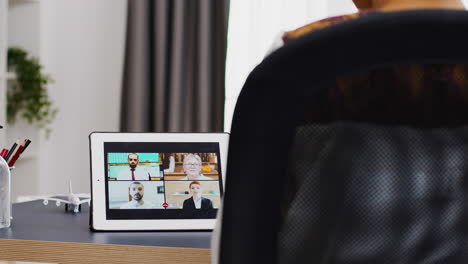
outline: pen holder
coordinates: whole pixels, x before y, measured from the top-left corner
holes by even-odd
[[[0,156],[0,228],[10,227],[12,218],[11,182],[11,169],[8,165],[6,161]]]

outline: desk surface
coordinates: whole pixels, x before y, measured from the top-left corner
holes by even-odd
[[[210,248],[211,232],[203,231],[181,232],[176,231],[132,232],[92,232],[89,228],[89,208],[87,204],[82,205],[82,212],[76,214],[72,212],[65,213],[63,204],[58,207],[52,201],[47,205],[43,205],[42,200],[16,204],[13,205],[13,215],[12,226],[9,228],[0,229],[0,238],[7,239],[37,240],[50,241],[89,243],[131,245],[171,247],[196,248]]]
[[[150,263],[156,259],[165,260],[164,263],[179,263],[183,262],[198,263],[208,263],[211,232],[204,231],[188,232],[161,232],[157,231],[149,232],[92,232],[89,228],[89,208],[87,204],[82,206],[82,212],[75,214],[71,212],[65,213],[63,204],[58,208],[53,201],[46,205],[39,201],[14,204],[12,226],[8,228],[0,229],[0,254],[4,260],[17,261],[38,261],[68,263],[117,263],[141,259],[140,263]]]

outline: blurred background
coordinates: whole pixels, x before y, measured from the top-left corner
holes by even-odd
[[[4,128],[0,132],[1,148],[9,148],[17,138],[29,138],[33,141],[13,170],[13,196],[16,201],[26,200],[29,196],[68,193],[68,181],[72,180],[75,193],[90,193],[89,134],[94,131],[173,132],[229,132],[236,100],[248,74],[276,44],[283,32],[326,17],[356,12],[352,0],[123,0],[0,0],[0,121]],[[10,47],[19,47],[38,60],[43,67],[41,71],[52,80],[45,87],[53,107],[59,111],[48,126],[50,134],[19,116],[13,124],[6,122],[7,89],[18,81],[13,69],[7,68],[7,54]]]

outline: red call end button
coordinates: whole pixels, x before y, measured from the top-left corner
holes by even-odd
[[[162,205],[165,209],[169,206],[168,205],[167,203],[163,203]]]

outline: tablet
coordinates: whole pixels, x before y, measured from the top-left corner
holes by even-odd
[[[91,229],[98,231],[151,230],[210,230],[214,228],[216,216],[223,193],[225,178],[229,134],[225,133],[111,133],[95,132],[90,134],[91,180],[91,192],[92,198],[90,220]]]

